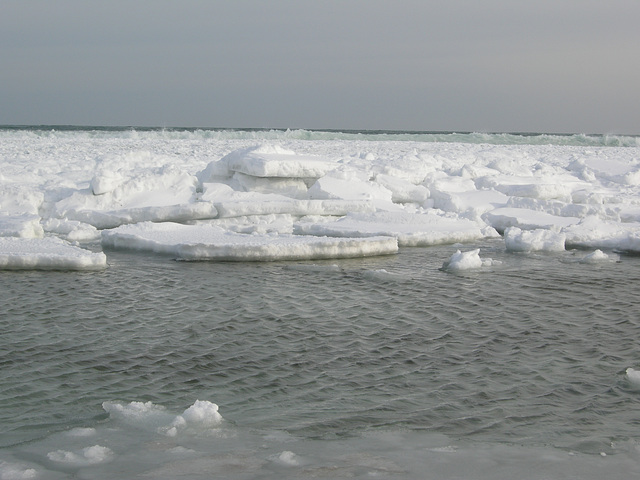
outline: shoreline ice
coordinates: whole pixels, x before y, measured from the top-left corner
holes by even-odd
[[[506,251],[564,251],[571,248],[640,252],[640,147],[541,145],[367,140],[357,137],[326,140],[299,140],[284,132],[274,132],[268,142],[194,134],[164,138],[154,131],[115,132],[99,137],[82,130],[56,135],[33,135],[29,130],[2,130],[0,186],[0,269],[94,269],[107,267],[105,257],[86,250],[83,244],[101,239],[103,246],[155,251],[190,260],[270,260],[336,258],[394,253],[393,242],[402,247],[475,242],[503,234]]]

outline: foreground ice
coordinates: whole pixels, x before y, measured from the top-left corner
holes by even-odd
[[[122,132],[99,138],[88,130],[65,135],[35,135],[26,131],[1,131],[0,156],[0,237],[1,268],[104,268],[104,257],[93,255],[81,245],[102,239],[102,245],[164,252],[185,259],[261,260],[334,258],[394,253],[398,247],[473,242],[503,234],[506,250],[518,252],[555,251],[577,248],[640,252],[640,148],[548,145],[506,145],[348,140],[288,140],[286,133],[266,143],[221,136],[214,140],[197,132],[170,139],[155,132]]]
[[[262,478],[294,479],[303,478],[394,478],[423,479],[427,470],[433,479],[470,478],[485,480],[522,478],[533,479],[562,478],[598,479],[605,478],[637,478],[640,473],[637,442],[611,442],[610,453],[589,454],[546,446],[534,446],[480,442],[472,443],[423,430],[397,429],[375,429],[336,440],[319,440],[290,435],[286,431],[250,429],[223,420],[215,403],[199,399],[181,413],[150,402],[104,402],[103,407],[109,416],[94,426],[56,432],[18,447],[18,455],[0,460],[0,479],[50,478],[55,479],[80,478],[107,479],[115,478],[194,479],[226,478],[233,479]]]

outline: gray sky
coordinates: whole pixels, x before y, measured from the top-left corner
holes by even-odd
[[[238,127],[622,133],[640,134],[640,0],[257,0],[0,0],[0,124],[43,124]]]

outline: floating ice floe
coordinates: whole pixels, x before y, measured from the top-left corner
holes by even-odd
[[[463,252],[461,250],[457,250],[448,260],[443,263],[442,270],[453,272],[459,272],[467,270],[474,270],[483,267],[489,267],[499,265],[503,262],[489,258],[481,258],[479,254],[480,249],[474,249],[474,250]]]
[[[98,270],[107,267],[106,256],[103,252],[92,252],[70,244],[58,238],[53,237],[39,238],[0,238],[0,269],[9,269],[13,270],[30,269],[53,270]]]
[[[102,244],[107,247],[143,250],[173,255],[184,260],[264,261],[360,257],[374,255],[384,255],[398,253],[398,244],[395,237],[337,238],[291,235],[251,235],[235,233],[214,225],[186,225],[174,223],[158,223],[145,222],[134,225],[127,225],[102,232]]]
[[[626,375],[630,382],[631,382],[636,385],[640,386],[640,370],[637,370],[633,368],[630,367],[626,369]]]

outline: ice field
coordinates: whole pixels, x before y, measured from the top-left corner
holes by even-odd
[[[94,269],[108,266],[108,258],[81,245],[101,240],[104,247],[156,251],[186,260],[279,260],[356,257],[397,253],[397,247],[461,243],[503,235],[508,251],[554,251],[575,248],[640,252],[640,158],[638,146],[560,145],[567,137],[549,137],[548,144],[504,144],[398,140],[381,141],[361,135],[318,135],[318,140],[305,140],[286,132],[128,131],[36,130],[0,130],[0,267],[8,269]],[[489,140],[523,141],[521,137],[486,136]],[[568,137],[578,144],[584,137]],[[465,139],[451,135],[443,140]]]

